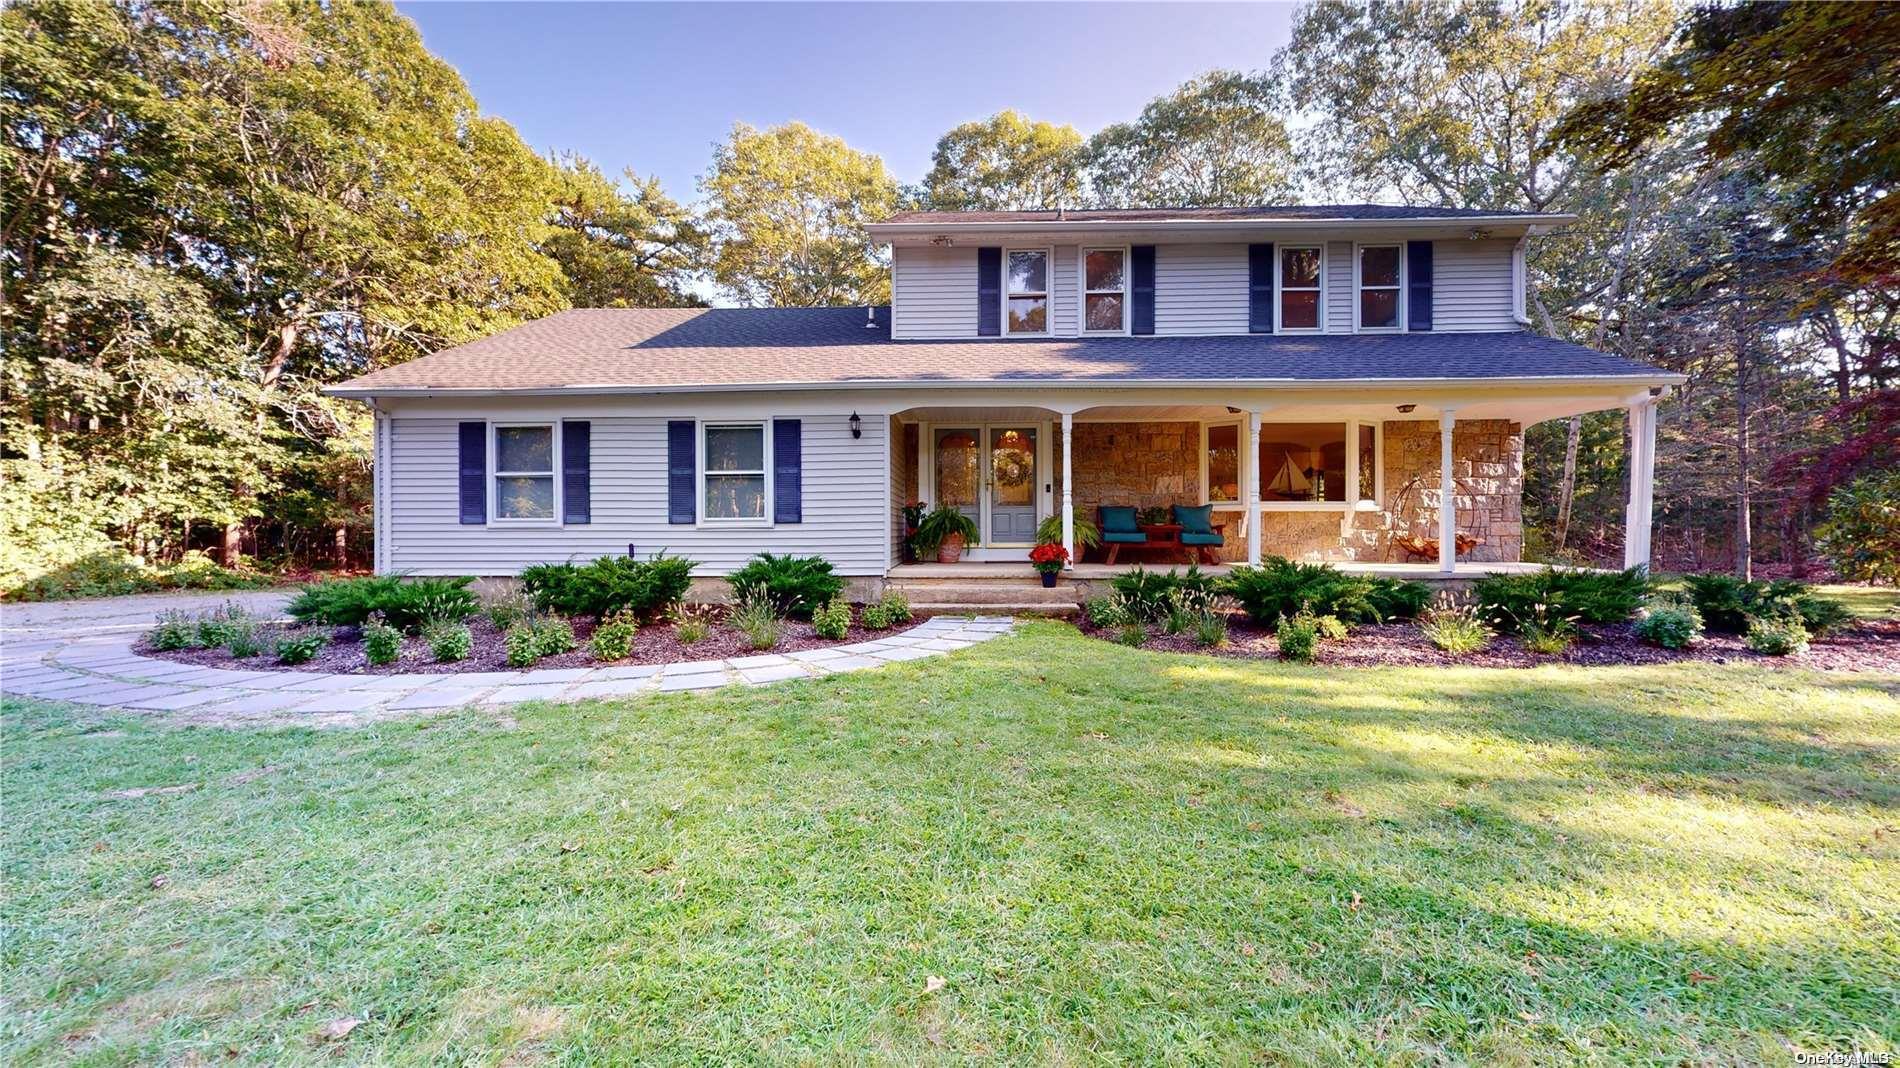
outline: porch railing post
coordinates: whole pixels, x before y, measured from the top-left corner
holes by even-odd
[[[1073,414],[1066,410],[1061,413],[1060,439],[1062,454],[1062,472],[1061,515],[1062,543],[1068,555],[1067,567],[1072,568],[1076,561],[1073,506],[1072,477],[1072,436]]]
[[[1656,414],[1655,399],[1645,398],[1627,408],[1631,440],[1630,492],[1625,515],[1625,567],[1649,566],[1653,515],[1653,490]]]
[[[1441,449],[1441,497],[1439,511],[1439,571],[1448,575],[1455,571],[1456,555],[1456,493],[1453,454],[1453,437],[1455,421],[1455,409],[1441,409],[1440,419]]]
[[[1246,447],[1247,451],[1242,458],[1247,470],[1247,561],[1250,566],[1259,566],[1262,557],[1261,504],[1261,494],[1258,441],[1261,433],[1262,411],[1250,411]]]

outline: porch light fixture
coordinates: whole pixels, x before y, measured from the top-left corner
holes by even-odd
[[[862,434],[862,420],[858,413],[854,411],[848,419],[851,434],[854,439],[861,438]]]
[[[1416,408],[1416,404],[1407,403],[1409,404],[1402,404],[1397,406],[1397,412],[1411,414]]]

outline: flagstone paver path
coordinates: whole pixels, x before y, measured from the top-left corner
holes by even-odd
[[[1009,617],[933,617],[906,631],[875,640],[785,654],[764,654],[716,660],[596,668],[386,675],[216,669],[141,656],[131,647],[165,610],[203,611],[231,599],[262,615],[280,612],[289,593],[267,591],[238,594],[165,594],[40,605],[10,605],[0,610],[0,693],[146,711],[187,723],[291,722],[317,726],[353,725],[388,717],[444,711],[468,705],[503,705],[532,700],[570,700],[768,683],[861,670],[963,649],[1011,630]]]

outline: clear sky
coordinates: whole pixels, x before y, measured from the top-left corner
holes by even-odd
[[[883,157],[888,168],[906,183],[921,179],[936,139],[952,126],[1011,106],[1036,119],[1075,125],[1085,136],[1110,123],[1134,118],[1146,102],[1209,68],[1259,69],[1288,37],[1292,4],[696,4],[403,2],[397,7],[417,23],[429,49],[459,69],[485,113],[507,119],[535,149],[579,150],[613,176],[626,166],[660,177],[669,195],[690,202],[716,142],[738,121],[764,126],[797,119]]]

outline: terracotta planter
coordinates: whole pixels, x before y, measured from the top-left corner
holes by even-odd
[[[1042,586],[1046,588],[1054,588],[1057,583],[1058,572],[1052,571],[1039,572]]]
[[[952,534],[939,545],[937,553],[938,563],[956,563],[960,561],[964,545],[964,540],[962,534]]]

